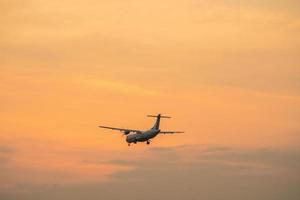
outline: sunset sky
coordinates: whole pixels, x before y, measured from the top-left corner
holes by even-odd
[[[300,196],[300,41],[300,1],[296,0],[171,0],[109,0],[63,0],[0,0],[0,200],[64,200],[101,199],[105,200],[134,199],[249,200],[257,199],[266,200],[298,200]],[[147,129],[155,122],[146,114],[159,114],[171,115],[173,119],[162,119],[161,128],[168,131],[185,131],[184,134],[157,136],[149,146],[143,143],[128,147],[120,132],[98,129],[100,124],[133,129]]]

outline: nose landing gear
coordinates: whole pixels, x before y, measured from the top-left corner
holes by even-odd
[[[148,146],[150,144],[150,140],[149,139],[146,143]]]

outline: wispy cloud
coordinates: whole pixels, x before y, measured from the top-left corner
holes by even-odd
[[[11,154],[15,151],[14,148],[7,146],[0,146],[0,164],[4,164],[9,162],[11,159],[12,154],[11,156]]]
[[[10,193],[1,190],[0,197],[9,196],[15,190],[19,190],[21,185],[28,198],[38,195],[32,191],[37,190],[46,197],[48,193],[55,196],[59,194],[70,195],[68,190],[72,190],[75,195],[73,199],[80,199],[82,194],[78,191],[88,191],[94,195],[103,195],[108,199],[117,199],[116,194],[106,188],[115,188],[125,199],[131,196],[130,188],[135,188],[134,198],[144,194],[144,186],[151,185],[151,189],[157,191],[159,195],[154,195],[157,199],[176,198],[183,194],[191,199],[196,196],[200,198],[217,199],[217,193],[211,191],[216,189],[232,199],[239,199],[244,195],[251,195],[258,199],[266,195],[270,199],[275,199],[281,193],[291,194],[296,193],[295,186],[300,180],[300,175],[298,171],[300,164],[299,156],[300,152],[296,150],[260,149],[244,149],[218,145],[181,145],[167,147],[155,147],[138,151],[124,151],[121,155],[119,152],[111,151],[102,152],[94,149],[76,149],[76,151],[63,151],[60,156],[72,158],[66,163],[60,159],[56,160],[62,162],[52,170],[33,167],[28,166],[22,169],[12,168],[8,172],[18,174],[27,174],[27,176],[22,175],[23,179],[15,180],[14,185],[10,180]],[[100,172],[109,166],[113,166],[118,169],[106,174],[108,178],[104,181],[98,178]],[[285,183],[279,191],[271,192],[274,188],[280,187],[281,183]],[[24,181],[24,177],[36,177],[29,182]],[[2,147],[3,152],[9,152],[6,147]],[[43,162],[37,162],[38,166],[43,167]],[[154,196],[146,196],[145,199],[152,199]],[[65,167],[58,171],[58,166]],[[241,188],[246,188],[247,193]]]
[[[4,146],[0,146],[0,153],[1,153],[5,154],[14,152],[14,149],[12,147]]]

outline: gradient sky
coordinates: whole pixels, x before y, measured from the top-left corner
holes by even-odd
[[[0,9],[0,200],[99,199],[204,199],[221,200],[284,199],[295,200],[300,198],[300,124],[300,2],[296,0],[215,0],[166,0],[162,1],[128,0],[84,0],[47,1],[43,0],[0,0]],[[161,125],[163,130],[185,130],[184,134],[157,136],[150,146],[139,144],[128,147],[120,133],[96,128],[100,124],[144,130],[153,124],[153,119],[144,117],[148,114],[159,113],[173,116],[172,120],[163,120]]]

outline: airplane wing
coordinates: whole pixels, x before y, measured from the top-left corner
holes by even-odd
[[[160,134],[170,134],[181,133],[185,133],[181,131],[161,131]]]
[[[124,133],[126,135],[130,133],[130,132],[134,132],[139,133],[141,132],[141,130],[127,129],[113,127],[103,126],[97,126],[100,128],[110,129],[113,130],[117,130]]]

